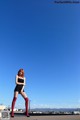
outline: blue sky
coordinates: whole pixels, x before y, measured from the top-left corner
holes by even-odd
[[[12,0],[0,0],[0,82],[0,103],[5,105],[10,106],[12,101],[15,85],[15,76],[20,68],[23,68],[25,71],[25,76],[27,79],[26,83],[25,90],[28,96],[31,101],[31,108],[42,107],[56,108],[71,107],[80,107],[80,11],[80,4],[54,4],[54,1],[48,0]],[[16,107],[20,108],[24,108],[24,102],[23,98],[19,95],[16,103]]]

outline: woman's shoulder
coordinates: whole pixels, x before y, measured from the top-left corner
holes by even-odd
[[[26,80],[25,76],[24,79],[25,80]]]

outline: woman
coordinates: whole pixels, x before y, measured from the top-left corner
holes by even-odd
[[[25,113],[27,117],[29,117],[28,110],[28,104],[29,100],[25,92],[24,91],[25,82],[24,71],[25,70],[21,69],[17,72],[19,73],[16,75],[16,86],[14,90],[14,95],[12,103],[12,107],[10,108],[12,108],[11,117],[14,117],[14,108],[16,100],[17,100],[18,94],[21,94],[25,101],[26,112]]]

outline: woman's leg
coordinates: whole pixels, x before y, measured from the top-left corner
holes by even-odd
[[[18,92],[15,92],[14,95],[12,103],[12,108],[11,106],[12,109],[11,116],[14,117],[14,108],[15,104],[18,94]]]
[[[25,100],[26,114],[26,116],[29,117],[28,109],[29,101],[29,100],[25,92],[21,91],[21,94],[22,96]]]

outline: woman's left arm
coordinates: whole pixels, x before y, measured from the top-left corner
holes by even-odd
[[[26,78],[24,76],[24,86],[26,82]]]
[[[24,76],[24,81],[23,86],[21,91],[23,91],[25,84],[25,82],[26,78]]]

